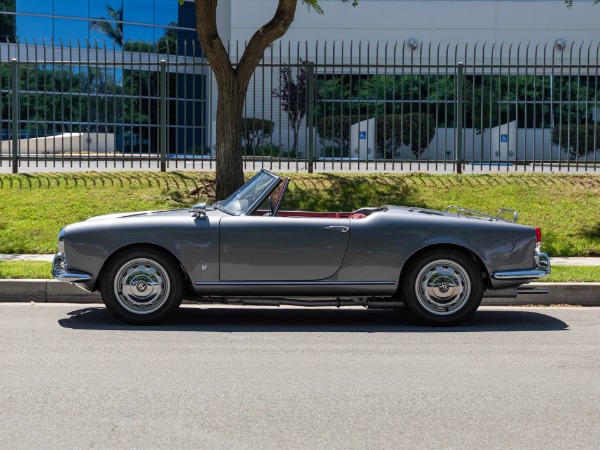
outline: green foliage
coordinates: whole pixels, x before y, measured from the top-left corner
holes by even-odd
[[[322,156],[328,158],[337,158],[348,157],[350,153],[348,148],[344,148],[339,146],[331,145],[329,146],[324,146],[322,149]]]
[[[289,150],[290,151],[283,149],[281,146],[282,150],[280,153],[280,156],[284,158],[295,159],[296,159],[299,157],[299,153],[297,151]]]
[[[187,154],[196,156],[209,155],[211,154],[211,151],[209,147],[194,147],[192,148],[188,148],[185,153]]]
[[[377,146],[379,154],[386,157],[393,157],[403,144],[407,146],[411,149],[414,156],[418,157],[422,151],[428,147],[435,134],[435,119],[428,114],[422,113],[412,113],[412,114],[377,116]]]
[[[332,143],[334,148],[339,148],[342,153],[349,154],[350,148],[350,133],[351,125],[365,119],[367,117],[340,115],[333,115],[321,118],[317,123],[317,129],[321,143],[327,147],[327,142]]]
[[[158,112],[159,72],[147,70],[133,70],[125,66],[121,71],[113,66],[85,65],[73,63],[61,65],[18,64],[20,108],[18,112],[21,123],[20,137],[35,137],[48,136],[68,132],[100,132],[117,133],[117,139],[129,133],[135,133],[146,142],[146,147],[157,148],[157,128],[152,126],[158,122]],[[168,28],[164,35],[155,44],[127,42],[123,50],[147,54],[176,52],[177,32]],[[0,64],[0,115],[5,118],[11,118],[12,68],[10,64]],[[177,86],[184,76],[169,72],[167,76],[167,97],[177,98]],[[176,101],[168,101],[168,119],[172,121],[178,117]],[[175,140],[175,133],[170,133],[169,140]]]
[[[319,14],[324,14],[324,10],[323,9],[319,4],[319,0],[302,0],[302,3],[306,4],[308,7],[314,10]],[[340,0],[343,2],[351,2],[352,6],[357,6],[358,4],[358,0]]]
[[[123,97],[127,88],[116,82],[113,72],[95,67],[64,65],[39,66],[34,64],[19,64],[19,82],[21,97],[19,114],[22,123],[26,124],[28,137],[43,136],[62,132],[103,131],[114,132],[114,123],[119,123],[126,120],[130,111],[129,106]],[[0,69],[0,87],[3,92],[0,99],[0,114],[4,117],[12,117],[10,96],[12,79],[9,64],[1,64]],[[106,123],[109,116],[113,124]],[[61,93],[70,93],[62,96]]]
[[[0,14],[0,42],[4,43],[7,42],[16,42],[16,15]],[[0,0],[0,11],[16,12],[16,0]]]
[[[580,124],[557,125],[552,131],[551,139],[553,144],[558,145],[563,151],[568,152],[570,160],[574,160],[579,156],[584,156],[595,152],[600,149],[600,127],[597,122],[596,123]]]
[[[268,120],[255,118],[244,118],[242,122],[242,134],[241,138],[243,143],[244,154],[249,155],[257,155],[256,151],[258,147],[262,146],[265,141],[270,138],[274,130],[274,122]]]
[[[591,105],[595,104],[598,93],[598,84],[594,77],[574,76],[545,76],[467,75],[464,84],[464,126],[482,131],[516,119],[519,128],[549,128],[555,123],[585,123],[591,116]],[[315,113],[318,119],[329,116],[360,116],[365,118],[383,114],[429,113],[434,119],[435,127],[455,127],[456,79],[455,75],[374,75],[354,74],[350,75],[321,75],[317,77],[318,98]]]
[[[118,47],[123,47],[124,42],[123,23],[123,4],[121,4],[121,8],[117,9],[112,8],[109,4],[105,5],[109,18],[101,17],[97,20],[93,20],[90,25],[92,29],[95,29],[103,34],[113,41]]]
[[[267,156],[276,157],[280,155],[284,150],[282,145],[277,145],[270,143],[262,145],[255,147],[255,156]]]
[[[407,113],[403,114],[377,115],[376,140],[377,149],[380,157],[393,157],[402,145],[407,145],[416,157],[428,147],[435,134],[435,119],[428,114],[422,113]],[[368,116],[350,115],[352,116],[341,115],[322,117],[317,124],[317,128],[321,142],[326,150],[330,148],[337,149],[337,154],[348,155],[350,151],[350,133],[351,125],[366,119]]]

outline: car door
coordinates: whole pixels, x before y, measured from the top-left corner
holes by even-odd
[[[327,279],[336,273],[343,261],[350,236],[350,219],[253,216],[231,216],[220,219],[220,281],[306,281]]]

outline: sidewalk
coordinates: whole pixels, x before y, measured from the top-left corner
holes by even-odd
[[[56,303],[103,303],[99,292],[90,293],[70,284],[49,279],[47,280],[0,280],[0,302],[33,302]],[[519,294],[518,298],[484,298],[482,305],[495,306],[524,305],[541,305],[545,306],[558,305],[591,306],[600,306],[600,283],[532,283],[527,286],[543,288],[548,290],[548,294]],[[555,266],[568,265],[591,266],[600,266],[600,258],[551,258],[551,264]],[[0,261],[42,261],[51,262],[54,255],[12,255],[0,254]]]

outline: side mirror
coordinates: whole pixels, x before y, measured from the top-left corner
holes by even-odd
[[[206,203],[202,203],[193,206],[190,211],[192,213],[192,217],[199,218],[203,219],[206,218]]]

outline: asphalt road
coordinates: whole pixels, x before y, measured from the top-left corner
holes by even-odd
[[[277,448],[376,448],[597,448],[600,437],[600,308],[481,308],[470,322],[459,328],[421,328],[402,313],[358,309],[240,308],[184,306],[170,324],[154,327],[131,327],[117,323],[100,305],[30,304],[0,304],[0,448]]]

